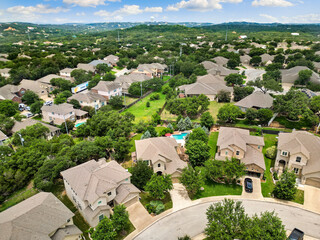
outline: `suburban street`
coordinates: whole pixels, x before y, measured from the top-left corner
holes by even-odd
[[[203,203],[180,210],[168,215],[152,225],[133,239],[138,240],[161,240],[165,239],[170,240],[175,240],[179,237],[183,236],[186,234],[192,237],[199,235],[204,229],[207,223],[206,214],[206,209],[214,202],[206,202],[208,203]],[[320,239],[320,215],[312,212],[291,206],[281,204],[262,201],[250,200],[242,200],[244,206],[246,210],[247,214],[251,215],[266,211],[275,211],[282,220],[286,230],[291,230],[296,227],[304,231],[306,235]]]

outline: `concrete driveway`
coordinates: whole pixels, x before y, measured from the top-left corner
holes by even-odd
[[[261,191],[261,183],[260,178],[251,177],[245,176],[241,181],[243,188],[242,195],[240,195],[244,198],[249,199],[263,199],[263,197]],[[246,192],[245,190],[244,179],[247,178],[248,178],[252,179],[253,185],[253,192],[251,193]]]
[[[187,191],[184,186],[180,183],[175,183],[173,184],[173,188],[170,192],[171,197],[173,204],[173,211],[181,209],[191,205],[192,203],[192,202],[189,197]]]
[[[127,210],[129,214],[129,219],[136,229],[136,230],[140,231],[146,227],[153,221],[152,217],[144,207],[141,203],[142,202],[138,202],[128,207]]]
[[[312,187],[314,186],[304,185],[304,205],[306,209],[319,213],[320,213],[320,188]],[[319,227],[320,229],[320,226]]]

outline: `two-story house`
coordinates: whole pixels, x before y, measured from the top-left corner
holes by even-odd
[[[141,74],[143,74],[151,78],[154,77],[161,77],[161,76],[167,68],[167,65],[158,63],[152,63],[150,64],[139,64],[137,68],[138,69],[133,70],[132,73]]]
[[[71,68],[65,68],[61,70],[60,71],[59,73],[61,77],[71,78],[71,72],[75,69]]]
[[[122,88],[120,83],[113,82],[109,81],[100,81],[95,87],[91,89],[91,91],[102,96],[106,99],[108,100],[113,96],[121,96],[122,94]]]
[[[251,136],[249,130],[241,129],[237,128],[221,127],[219,133],[217,144],[217,152],[215,158],[217,160],[224,160],[234,158],[239,159],[241,163],[245,164],[247,174],[252,176],[256,176],[262,178],[264,172],[266,168],[262,151],[264,144],[265,146],[263,137],[255,136]]]
[[[75,240],[82,239],[81,236],[82,232],[73,224],[73,218],[74,214],[57,198],[51,193],[41,192],[0,213],[0,226],[1,240],[20,240],[24,239],[59,240]]]
[[[113,66],[113,67],[116,66],[117,66],[117,62],[119,61],[119,57],[114,55],[109,55],[102,60],[104,60],[109,64]]]
[[[91,91],[87,92],[82,92],[75,94],[72,96],[68,98],[68,102],[73,99],[77,100],[80,103],[81,107],[87,106],[92,107],[96,109],[98,109],[103,106],[107,104],[107,100],[103,96]]]
[[[66,121],[71,121],[73,122],[79,119],[85,118],[88,114],[87,112],[79,109],[74,109],[72,105],[68,103],[64,103],[59,105],[54,104],[50,106],[46,106],[46,105],[42,106],[41,110],[42,110],[43,121],[51,123],[52,122],[53,124],[60,125]]]
[[[130,176],[132,175],[119,165],[116,161],[106,162],[104,158],[98,161],[92,160],[61,172],[64,182],[67,195],[70,199],[80,211],[89,224],[93,227],[97,226],[99,222],[105,217],[109,217],[112,212],[112,207],[119,204],[123,204],[127,207],[139,201],[139,190],[134,185],[130,183]]]
[[[151,165],[154,172],[160,175],[163,174],[171,174],[173,181],[177,182],[178,179],[181,175],[183,168],[187,167],[187,163],[180,159],[179,154],[180,147],[174,138],[164,137],[155,137],[157,138],[152,138],[140,140],[135,141],[136,150],[135,154],[135,160],[139,160],[146,161],[150,167]]]
[[[320,188],[320,158],[319,160],[320,152],[320,138],[308,132],[304,131],[294,131],[291,133],[279,133],[278,142],[277,154],[275,164],[275,169],[280,175],[286,167],[287,168],[294,171],[299,179],[301,179],[301,183],[315,186]]]

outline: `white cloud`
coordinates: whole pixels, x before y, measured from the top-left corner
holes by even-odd
[[[272,22],[279,22],[279,21],[276,17],[266,14],[260,14],[260,16],[267,19]]]
[[[169,5],[166,9],[168,11],[177,11],[182,8],[185,9],[187,9],[193,11],[201,11],[201,12],[214,10],[217,9],[222,9],[222,7],[221,3],[240,3],[244,0],[183,0],[173,5]]]
[[[143,10],[146,12],[158,12],[160,13],[164,10],[163,9],[162,7],[147,7]]]
[[[257,6],[274,7],[288,7],[293,6],[295,5],[291,2],[286,0],[255,0],[252,2],[252,6]]]
[[[115,11],[114,14],[119,15],[135,15],[143,13],[143,11],[140,7],[139,5],[124,5],[123,7],[118,10]]]
[[[284,23],[319,23],[320,21],[320,14],[316,13],[309,13],[311,14],[299,15],[291,17],[287,17],[283,16],[282,19]]]
[[[7,11],[8,13],[17,14],[29,15],[32,14],[43,14],[54,13],[65,12],[69,10],[61,7],[51,8],[49,5],[39,4],[35,6],[28,6],[28,7],[20,5],[21,6],[16,6],[8,8]]]
[[[85,16],[86,15],[85,12],[80,12],[76,13],[76,16]]]
[[[63,0],[64,3],[76,5],[83,7],[95,7],[101,5],[108,5],[104,2],[106,2],[106,0]],[[122,0],[107,0],[110,2],[119,2]]]

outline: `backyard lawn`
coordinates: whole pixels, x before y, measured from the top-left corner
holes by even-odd
[[[210,156],[212,160],[215,156],[216,152],[216,148],[219,132],[213,132],[211,133],[210,133],[208,145],[210,146]]]
[[[161,108],[162,108],[166,101],[165,99],[165,95],[164,95],[161,93],[159,93],[160,97],[160,100],[150,101],[150,97],[155,93],[151,94],[142,100],[124,111],[123,113],[129,112],[135,115],[135,123],[137,123],[142,120],[145,121],[149,121],[151,120],[151,116],[155,113]],[[150,107],[146,107],[146,103],[149,101],[150,103]]]
[[[140,200],[143,206],[146,208],[146,205],[152,201],[158,199],[154,199],[146,192],[141,192],[140,195],[141,199]],[[169,209],[172,208],[173,205],[170,194],[168,193],[167,193],[164,199],[159,201],[162,201],[165,207],[165,208],[164,212],[165,211]]]
[[[196,199],[208,197],[213,196],[235,195],[241,195],[242,193],[242,186],[241,186],[234,184],[229,184],[217,183],[212,181],[206,180],[204,185],[203,186],[204,190],[202,191],[200,190],[193,198],[193,200]]]
[[[210,113],[213,117],[216,123],[217,119],[217,116],[220,108],[226,104],[227,103],[219,103],[215,101],[210,101],[209,110]]]
[[[261,183],[262,193],[263,197],[271,197],[271,194],[273,190],[274,186],[271,173],[270,172],[270,168],[274,166],[274,160],[269,159],[264,156],[265,163],[266,167],[265,174],[266,181],[263,183]],[[263,149],[263,154],[265,154],[267,148],[277,144],[277,135],[268,134],[264,134],[264,137],[265,145]]]
[[[136,100],[137,100],[137,98],[133,98],[131,97],[125,96],[124,101],[124,103],[123,103],[125,106],[130,104]]]

